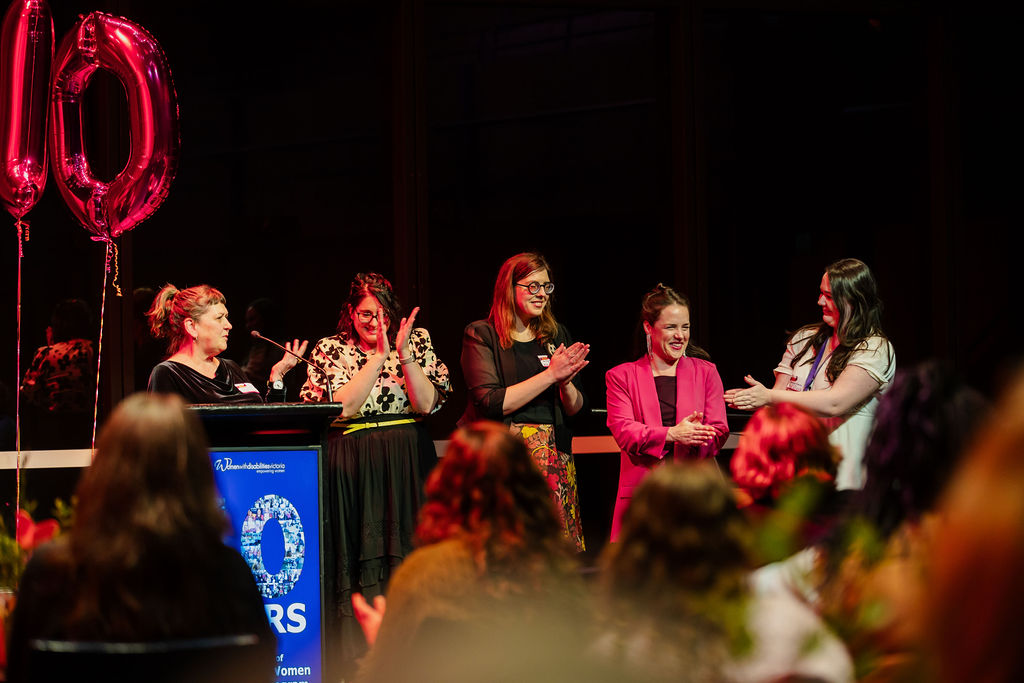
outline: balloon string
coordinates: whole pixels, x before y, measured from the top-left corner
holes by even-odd
[[[96,389],[95,394],[93,419],[91,448],[94,456],[95,450],[98,416],[98,410],[100,390],[100,375],[102,355],[102,349],[105,315],[105,309],[108,275],[110,271],[110,263],[112,254],[116,248],[111,240],[107,242],[101,301],[99,336],[97,350]]]
[[[122,297],[122,291],[118,283],[119,277],[119,271],[118,262],[119,254],[117,245],[112,241],[108,241],[108,248],[106,254],[106,258],[105,269],[108,274],[111,269],[111,260],[113,263],[113,269],[114,273],[112,285],[115,290],[118,297]],[[113,247],[112,257],[110,247]]]
[[[21,382],[20,361],[22,306],[22,263],[24,255],[24,249],[23,244],[29,240],[28,223],[19,218],[16,222],[18,233],[18,254],[16,308],[16,395],[15,404],[16,480],[15,521],[15,539],[20,531],[20,514],[21,474],[22,457],[21,448],[20,409],[20,386]]]

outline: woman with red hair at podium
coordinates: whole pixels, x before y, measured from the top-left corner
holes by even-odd
[[[232,325],[229,321],[225,297],[220,291],[207,285],[199,285],[180,290],[168,283],[158,293],[147,315],[154,337],[168,339],[170,356],[153,368],[147,389],[152,392],[178,394],[189,404],[221,403],[232,404],[263,403],[264,390],[254,385],[235,361],[218,357],[225,350]],[[287,353],[272,368],[266,393],[268,402],[281,402],[287,399],[283,378],[299,361],[294,355]],[[299,356],[305,353],[308,342],[296,339],[284,346]]]

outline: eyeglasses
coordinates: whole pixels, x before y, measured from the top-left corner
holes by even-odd
[[[548,295],[552,294],[555,288],[555,284],[551,282],[541,283],[534,281],[527,284],[522,284],[516,283],[515,286],[525,288],[532,295],[536,295],[542,290]]]
[[[355,315],[361,323],[367,323],[376,318],[378,312],[372,311],[356,311]]]

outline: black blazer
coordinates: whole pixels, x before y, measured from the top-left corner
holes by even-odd
[[[511,416],[503,415],[502,410],[506,388],[517,383],[514,353],[512,349],[501,349],[497,331],[488,320],[479,320],[465,327],[460,361],[469,392],[466,411],[457,423],[461,426],[479,419],[487,419],[510,424]],[[572,434],[566,423],[567,417],[561,402],[557,399],[554,403],[554,429],[557,448],[562,452],[571,453]],[[552,343],[556,349],[560,345],[570,346],[573,342],[566,328],[559,324]],[[589,402],[581,390],[584,403],[578,415],[589,409]],[[578,391],[580,386],[574,382]]]

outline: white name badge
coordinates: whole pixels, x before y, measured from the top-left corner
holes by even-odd
[[[802,392],[803,388],[797,376],[793,375],[790,380],[786,388],[789,391]]]
[[[239,383],[234,385],[241,393],[259,393],[258,389],[251,383]]]
[[[539,354],[538,358],[542,366],[546,368],[549,367],[551,360],[549,356],[545,354]]]

